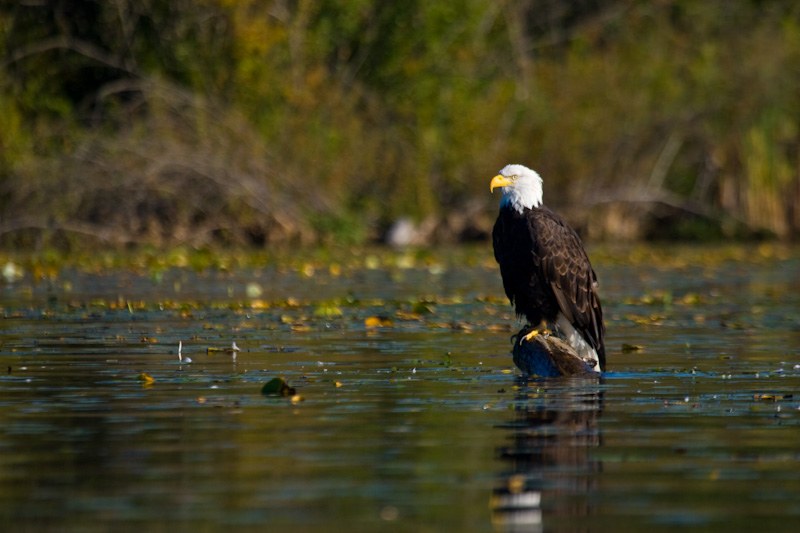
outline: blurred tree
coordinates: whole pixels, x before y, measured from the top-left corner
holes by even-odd
[[[769,233],[787,238],[800,233],[800,123],[800,6],[792,1],[593,0],[445,1],[378,2],[371,0],[44,0],[0,3],[0,242],[27,244],[85,234],[118,242],[266,243],[285,240],[360,240],[376,238],[401,216],[437,222],[439,239],[488,231],[486,177],[509,161],[524,163],[539,170],[546,182],[545,201],[564,210],[573,223],[595,238],[690,237]]]

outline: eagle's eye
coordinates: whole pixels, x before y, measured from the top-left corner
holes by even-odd
[[[510,177],[512,181],[516,181],[518,179],[518,175],[513,175]]]

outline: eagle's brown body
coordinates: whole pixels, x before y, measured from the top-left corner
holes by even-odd
[[[536,327],[543,321],[553,328],[560,312],[597,353],[601,372],[605,370],[604,336],[605,332],[601,306],[597,291],[597,278],[578,236],[559,216],[543,206],[524,209],[520,212],[508,205],[502,205],[493,232],[493,241],[495,257],[500,267],[505,291],[518,315],[526,317],[531,326]]]

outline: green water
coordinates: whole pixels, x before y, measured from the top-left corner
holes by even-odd
[[[509,338],[517,328],[491,261],[451,264],[304,272],[276,267],[225,272],[172,269],[156,277],[126,272],[82,273],[65,270],[46,282],[27,277],[1,285],[0,354],[0,518],[15,531],[583,531],[741,531],[792,530],[800,518],[800,263],[792,253],[779,258],[659,267],[659,263],[596,261],[607,323],[608,373],[600,380],[530,379],[518,375],[511,362]],[[263,396],[262,384],[280,375],[297,391],[294,397]],[[364,320],[380,315],[386,325],[369,328]],[[262,291],[254,303],[253,283]],[[235,342],[240,352],[225,352]]]

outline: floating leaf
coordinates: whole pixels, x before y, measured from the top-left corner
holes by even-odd
[[[272,379],[263,386],[261,390],[261,394],[268,395],[277,395],[283,397],[289,397],[294,396],[296,392],[294,388],[289,385],[284,377],[278,377]]]
[[[332,304],[325,303],[317,306],[314,310],[314,315],[318,317],[327,317],[340,316],[344,313],[336,306]]]
[[[682,300],[681,300],[683,304],[688,305],[698,305],[702,303],[702,299],[700,295],[693,293],[688,293],[683,296]]]
[[[417,301],[412,307],[412,312],[418,315],[425,314],[429,314],[434,312],[434,308],[432,304],[428,302],[422,301]]]
[[[643,350],[642,346],[632,344],[624,343],[623,343],[621,348],[623,353],[639,351]]]
[[[381,316],[371,316],[365,319],[365,327],[369,328],[382,327],[389,327],[393,325],[393,322],[390,318]]]
[[[144,382],[145,383],[153,383],[156,379],[147,374],[143,372],[139,375],[138,379]]]
[[[753,399],[756,401],[768,401],[777,402],[783,400],[789,400],[793,398],[793,394],[785,395],[778,395],[760,394],[756,394]]]
[[[270,303],[260,299],[255,299],[251,301],[250,306],[253,309],[267,309],[271,307]]]
[[[398,319],[405,320],[419,320],[420,318],[419,314],[415,313],[406,312],[401,310],[402,311],[397,311],[396,316]]]

